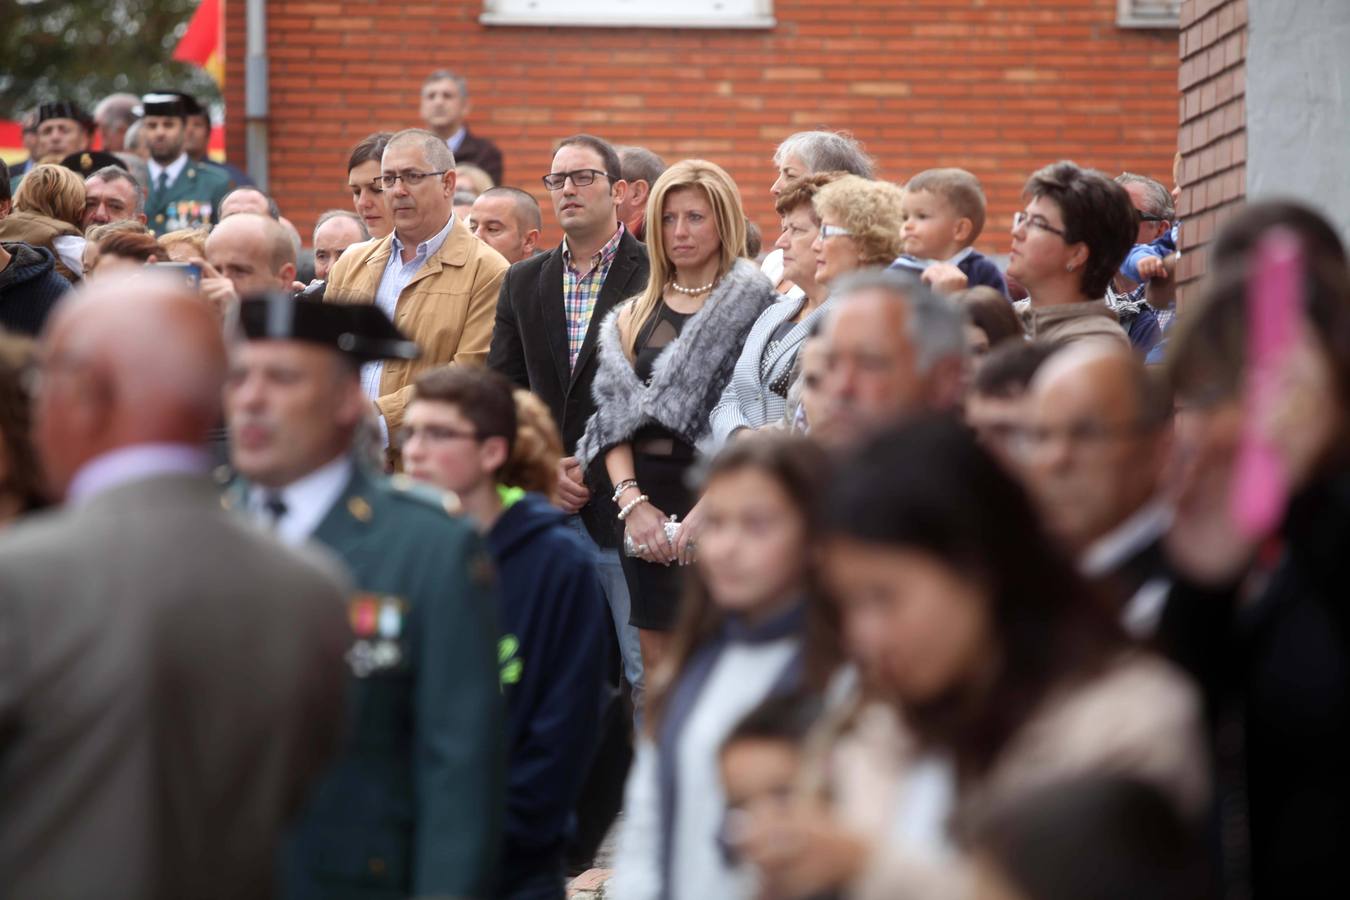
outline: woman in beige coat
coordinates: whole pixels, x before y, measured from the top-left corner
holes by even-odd
[[[752,822],[739,849],[761,869],[766,898],[805,897],[832,889],[854,898],[961,898],[971,896],[971,870],[964,850],[969,826],[989,805],[1078,774],[1104,773],[1130,775],[1158,788],[1192,819],[1199,819],[1207,803],[1208,771],[1197,696],[1183,676],[1160,660],[1128,645],[1113,619],[1042,529],[1024,493],[955,421],[919,420],[878,437],[841,468],[831,496],[826,557],[827,582],[842,617],[845,643],[861,674],[859,697],[821,725],[813,739],[814,770],[798,813]]]

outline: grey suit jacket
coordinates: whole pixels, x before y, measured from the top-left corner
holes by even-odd
[[[709,417],[714,448],[721,448],[737,430],[744,428],[756,429],[781,419],[786,411],[786,399],[769,388],[775,381],[786,378],[794,365],[798,351],[817,323],[828,314],[832,304],[828,298],[793,327],[779,343],[766,355],[773,333],[777,327],[797,314],[807,300],[804,296],[781,298],[762,313],[751,329],[737,362],[731,379]],[[763,376],[766,361],[768,365],[767,377]]]
[[[163,474],[113,488],[78,506],[37,516],[0,535],[0,893],[12,898],[249,898],[270,896],[278,832],[339,740],[344,683],[345,585],[333,564],[289,551],[225,512],[209,479]]]

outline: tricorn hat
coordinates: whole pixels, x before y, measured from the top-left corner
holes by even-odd
[[[278,291],[242,299],[238,311],[239,328],[247,340],[294,340],[320,344],[361,362],[389,359],[413,360],[420,356],[420,349],[398,329],[384,311],[371,303],[334,303],[300,299]]]
[[[132,111],[137,117],[151,116],[165,116],[182,118],[187,115],[187,109],[180,94],[169,92],[158,92],[144,95],[141,99],[141,104]]]
[[[37,124],[54,119],[68,119],[76,121],[87,130],[91,128],[93,123],[92,118],[79,106],[72,102],[63,100],[41,104],[38,109]]]
[[[61,165],[86,178],[95,172],[109,166],[117,166],[125,171],[129,168],[111,152],[88,150],[74,153],[61,160]]]

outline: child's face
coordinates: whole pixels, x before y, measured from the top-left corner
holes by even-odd
[[[770,739],[746,739],[732,742],[723,749],[721,756],[721,767],[728,809],[749,813],[761,808],[779,809],[788,805],[800,765],[800,753],[796,746],[787,741]]]
[[[964,237],[969,234],[970,220],[962,217],[943,199],[933,192],[921,191],[905,191],[901,206],[903,221],[901,236],[905,253],[921,259],[947,260],[965,247]]]

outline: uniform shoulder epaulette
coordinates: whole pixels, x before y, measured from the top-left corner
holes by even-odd
[[[403,473],[399,473],[389,477],[387,481],[391,494],[441,511],[451,516],[458,517],[463,511],[458,497],[455,493],[441,490],[431,485],[418,481]]]

